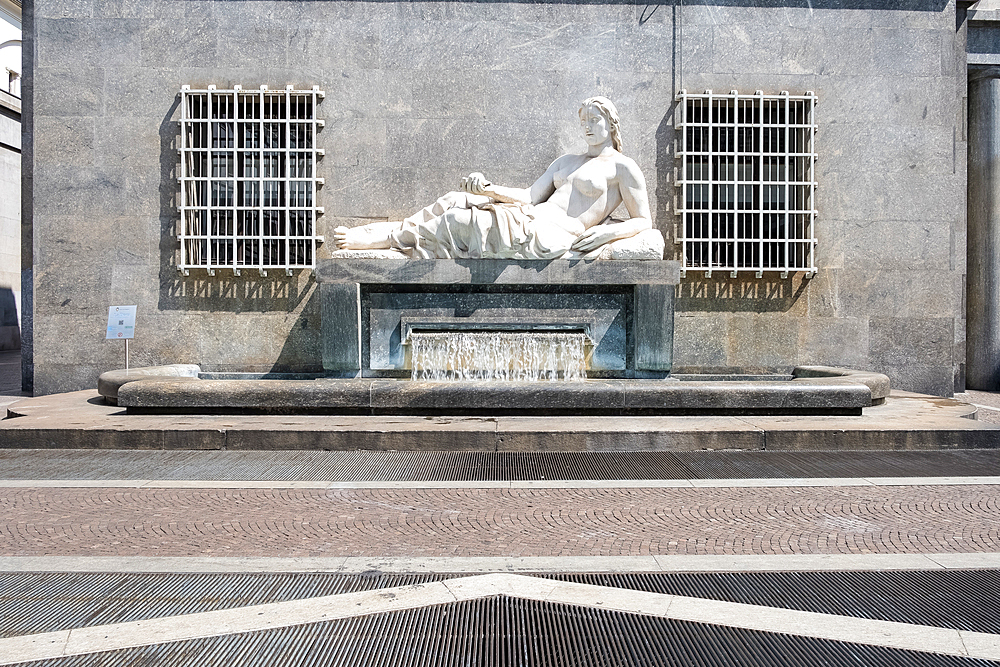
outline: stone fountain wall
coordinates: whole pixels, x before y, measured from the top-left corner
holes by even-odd
[[[559,324],[578,323],[593,345],[587,370],[590,377],[663,378],[670,375],[673,351],[674,293],[679,274],[678,261],[605,261],[591,262],[560,260],[549,262],[502,260],[357,260],[335,259],[322,262],[317,271],[322,303],[322,359],[325,372],[340,377],[409,377],[412,369],[404,351],[409,321],[446,318],[456,331],[499,331],[512,324],[547,321]]]
[[[673,100],[676,90],[815,91],[818,96],[818,276],[707,278],[691,272],[677,288],[674,371],[788,371],[797,364],[828,364],[885,372],[897,388],[946,394],[962,382],[964,355],[963,283],[965,254],[964,26],[952,0],[893,0],[652,4],[625,2],[356,2],[349,0],[40,0],[25,4],[25,239],[25,345],[32,351],[34,387],[39,394],[93,387],[100,372],[123,366],[123,349],[102,339],[108,305],[139,304],[133,366],[194,362],[214,371],[317,371],[322,368],[321,301],[313,272],[182,276],[175,269],[177,91],[181,85],[320,86],[328,94],[320,112],[325,119],[321,232],[331,239],[333,227],[404,215],[449,189],[467,172],[480,169],[496,182],[525,187],[559,154],[578,147],[576,105],[584,97],[602,93],[616,101],[622,118],[625,152],[636,160],[648,180],[655,224],[667,237],[667,259],[672,259],[675,219]]]

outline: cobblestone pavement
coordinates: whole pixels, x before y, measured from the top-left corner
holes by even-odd
[[[1000,485],[956,486],[737,488],[473,489],[199,489],[5,488],[0,493],[0,556],[585,556],[697,554],[885,553],[992,552],[1000,542]]]
[[[956,394],[955,398],[961,401],[976,405],[979,409],[977,415],[977,419],[988,423],[1000,423],[1000,392],[990,392],[971,390]]]

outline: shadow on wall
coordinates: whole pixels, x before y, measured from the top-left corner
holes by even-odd
[[[692,271],[678,284],[675,310],[679,312],[737,312],[756,313],[789,311],[804,293],[808,282],[800,273],[784,278],[774,275],[757,278],[750,274],[731,278],[726,274],[716,274],[709,278],[704,278],[702,273]]]
[[[676,234],[677,219],[675,215],[675,209],[677,193],[674,180],[677,161],[675,157],[675,146],[676,132],[674,126],[674,115],[677,110],[678,102],[672,99],[670,106],[656,130],[655,137],[657,148],[655,166],[655,183],[652,188],[655,198],[653,214],[654,226],[663,233],[667,249],[665,254],[669,256],[669,248],[673,246]]]
[[[17,307],[15,297],[11,288],[0,288],[0,350],[12,350],[20,348],[20,329],[18,324]]]

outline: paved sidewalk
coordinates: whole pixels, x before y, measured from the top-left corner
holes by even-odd
[[[622,612],[619,635],[643,618],[663,618],[671,623],[641,645],[652,651],[673,645],[684,622],[695,622],[711,635],[702,641],[715,652],[750,651],[748,660],[713,664],[755,664],[777,651],[795,665],[813,664],[808,657],[821,650],[826,665],[846,665],[878,659],[883,665],[957,665],[944,657],[1000,661],[1000,635],[968,626],[1000,591],[1000,477],[840,479],[526,481],[516,488],[497,481],[390,482],[392,489],[352,482],[206,480],[199,472],[212,453],[190,453],[188,480],[0,479],[0,570],[0,597],[45,617],[47,629],[0,631],[0,665],[34,660],[37,666],[160,664],[200,666],[212,661],[241,662],[246,645],[259,646],[254,664],[307,665],[317,654],[312,649],[289,656],[282,647],[306,632],[320,638],[338,635],[331,619],[354,619],[344,649],[360,647],[379,665],[399,665],[373,648],[412,639],[411,625],[427,618],[480,618],[464,601],[503,598],[572,620],[585,610]],[[281,603],[245,596],[216,611],[197,612],[192,605],[206,597],[192,590],[209,572],[350,573],[362,578],[376,571],[451,574],[451,580],[329,595],[305,592]],[[706,590],[692,597],[603,584],[547,583],[535,576],[492,574],[477,578],[467,573],[616,573],[652,573],[748,571],[740,587],[753,603],[734,601],[731,594]],[[965,577],[957,587],[941,577],[926,579],[920,598],[951,594],[965,612],[909,619],[908,593],[890,591],[875,605],[866,592],[867,570],[911,571],[920,578],[945,569]],[[835,595],[837,601],[820,613],[801,611],[798,603],[755,588],[760,573],[798,570],[858,572],[825,594],[803,579],[798,599]],[[132,593],[120,589],[114,572],[150,572],[152,577],[181,576]],[[550,640],[572,643],[582,630],[560,625]],[[161,452],[130,452],[138,471],[151,472],[141,459],[163,457]],[[418,664],[430,664],[438,650],[422,648]],[[91,608],[103,617],[148,620],[91,622]],[[466,626],[473,635],[492,632],[490,624]],[[525,628],[516,641],[532,643],[537,635]],[[456,636],[442,626],[432,636]],[[274,453],[272,463],[297,453]]]
[[[979,409],[977,413],[977,419],[987,423],[1000,424],[1000,392],[989,392],[973,390],[969,390],[955,395],[955,399],[974,405]]]
[[[779,637],[791,664],[808,664],[815,648],[854,657],[825,661],[836,666],[877,654],[884,665],[953,665],[931,660],[934,655],[1000,661],[1000,636],[995,629],[969,629],[953,618],[932,627],[906,617],[909,589],[889,593],[899,618],[881,612],[863,582],[875,571],[958,572],[964,584],[932,583],[918,596],[937,600],[935,585],[960,596],[970,589],[984,601],[1000,599],[1000,467],[992,452],[685,452],[656,479],[567,479],[494,475],[485,481],[452,475],[442,458],[439,477],[406,478],[405,455],[385,451],[374,457],[398,466],[399,474],[365,478],[362,452],[99,451],[93,450],[0,451],[0,600],[17,600],[48,620],[45,630],[0,632],[0,665],[37,659],[37,666],[240,663],[248,646],[257,646],[255,664],[303,665],[323,654],[304,651],[293,661],[282,651],[304,633],[332,637],[331,618],[351,620],[348,647],[410,642],[410,626],[389,634],[380,614],[437,609],[446,620],[461,614],[465,602],[503,598],[530,600],[566,620],[565,609],[616,610],[625,616],[695,623],[713,633],[704,646],[723,654],[747,652],[747,661],[721,664],[765,664],[759,657],[774,648],[747,649],[750,631],[758,648]],[[555,586],[536,577],[470,573],[597,573],[748,572],[746,583],[762,572],[822,571],[857,572],[852,584],[832,587],[837,603],[821,613],[803,612],[764,594],[741,604],[709,592],[694,597],[569,582]],[[338,571],[363,579],[374,570],[452,577],[447,584],[433,582],[343,594],[304,593],[294,600],[233,602],[232,608],[193,615],[185,595],[205,574],[314,572],[319,578]],[[154,599],[120,592],[110,573],[128,571],[179,577],[176,592],[149,593],[168,610],[143,615]],[[156,618],[142,621],[82,621],[69,610],[85,602],[117,619]],[[54,410],[9,421],[50,419],[55,447],[70,414]],[[923,406],[928,422],[962,406],[941,398]],[[123,417],[105,406],[86,404],[111,432]],[[567,469],[579,470],[584,454],[562,454]],[[998,398],[970,392],[964,398],[985,406]],[[229,416],[217,426],[238,430],[242,417]],[[13,368],[9,354],[0,357],[0,374]],[[678,624],[655,641],[676,641]],[[971,618],[980,607],[978,598],[965,601]],[[457,419],[450,438],[467,438]],[[432,631],[430,636],[457,636],[454,630]],[[743,479],[709,479],[739,472]],[[802,583],[803,599],[816,592]],[[805,644],[804,637],[832,643]]]
[[[6,488],[0,501],[0,556],[193,556],[234,555],[245,557],[372,556],[464,557],[809,554],[961,553],[995,551],[1000,543],[1000,485],[939,486],[933,484],[889,487],[675,488],[542,488],[520,489],[444,488],[344,489]]]

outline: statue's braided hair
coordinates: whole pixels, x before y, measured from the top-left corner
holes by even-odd
[[[595,96],[585,100],[581,105],[580,110],[581,115],[586,107],[591,106],[597,108],[607,120],[612,141],[613,148],[619,152],[622,152],[622,145],[619,116],[616,107],[610,99],[602,96]]]

